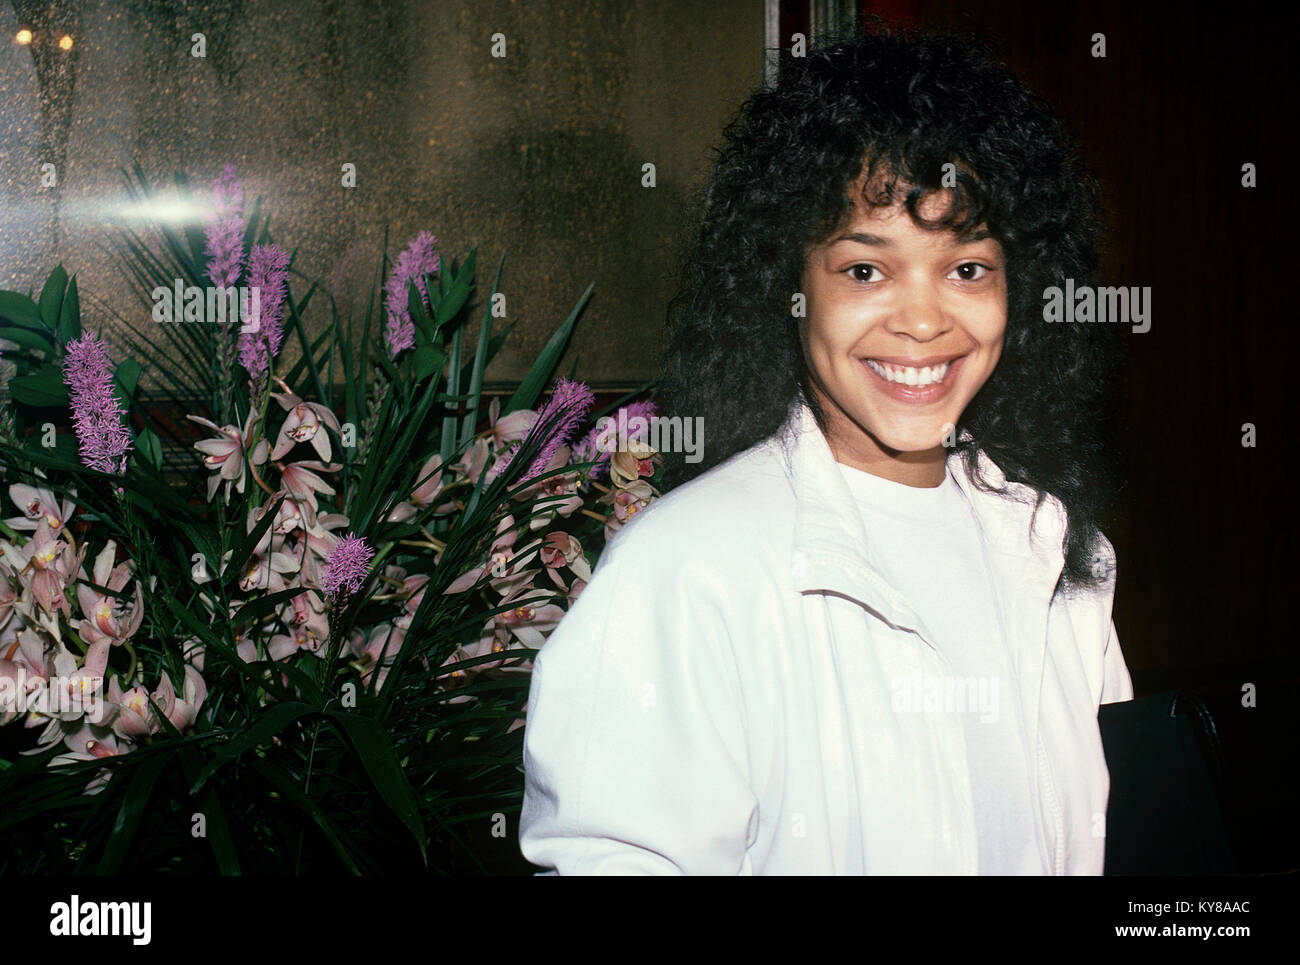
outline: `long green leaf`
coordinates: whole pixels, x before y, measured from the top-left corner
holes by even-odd
[[[504,408],[505,414],[519,410],[532,408],[547,382],[566,346],[578,316],[594,288],[594,281],[588,287],[569,316],[559,327],[544,347],[523,381]]]
[[[154,786],[170,759],[165,753],[157,752],[131,771],[121,771],[113,780],[123,779],[130,773],[130,780],[120,809],[97,867],[97,875],[114,875],[119,871],[152,795]]]
[[[329,716],[343,728],[356,751],[370,778],[386,803],[411,831],[419,846],[422,858],[427,861],[426,846],[427,840],[416,797],[402,770],[391,741],[384,729],[377,721],[354,713],[330,712]]]

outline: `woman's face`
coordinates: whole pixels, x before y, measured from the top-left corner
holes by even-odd
[[[807,253],[802,278],[808,316],[801,320],[801,336],[812,385],[828,421],[827,438],[838,461],[913,486],[935,486],[942,481],[946,453],[943,440],[973,397],[991,375],[1000,356],[1007,314],[1005,263],[1001,245],[981,229],[961,241],[951,232],[928,231],[916,225],[901,204],[890,208],[856,207],[850,225]],[[919,205],[919,213],[929,221],[939,217],[950,203],[948,193],[934,192]]]

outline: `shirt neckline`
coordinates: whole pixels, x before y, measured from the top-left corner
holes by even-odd
[[[837,465],[857,503],[869,512],[889,515],[920,526],[946,526],[968,515],[969,511],[965,497],[952,476],[951,460],[945,467],[944,478],[938,487],[915,487],[883,478],[836,461]]]

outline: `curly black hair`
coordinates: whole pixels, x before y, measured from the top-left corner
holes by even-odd
[[[777,84],[756,89],[724,131],[725,143],[704,196],[696,198],[679,291],[670,302],[662,384],[669,413],[705,419],[710,441],[699,463],[666,453],[666,489],[682,483],[775,433],[799,399],[806,399],[825,430],[790,310],[808,249],[842,228],[853,211],[849,188],[865,175],[862,201],[877,207],[902,201],[918,227],[959,232],[983,224],[1003,246],[1007,271],[1007,325],[1000,363],[960,418],[957,450],[982,449],[1009,479],[1036,490],[1035,513],[1050,492],[1066,508],[1065,565],[1057,590],[1098,586],[1113,575],[1095,567],[1099,512],[1115,487],[1097,416],[1112,391],[1116,360],[1111,326],[1046,323],[1042,316],[1044,290],[1072,278],[1077,286],[1095,284],[1101,212],[1097,181],[1046,104],[1026,89],[980,40],[954,35],[877,28],[847,39],[831,39],[801,58],[784,57]],[[944,188],[945,171],[952,201],[940,220],[921,219],[916,207],[928,192]],[[979,476],[976,459],[967,459],[968,477],[984,491],[1005,492]]]

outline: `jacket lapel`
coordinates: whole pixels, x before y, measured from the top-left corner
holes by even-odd
[[[791,578],[799,592],[828,591],[851,598],[895,627],[914,631],[925,644],[936,650],[931,633],[901,593],[883,577],[878,548],[868,539],[856,503],[806,402],[800,401],[777,437],[796,499],[795,534],[791,557]],[[953,473],[958,485],[969,501],[987,549],[990,574],[1019,680],[1031,747],[1035,746],[1050,603],[1064,561],[1061,546],[1063,521],[1058,502],[1049,498],[1040,510],[1031,536],[1032,490],[1018,483],[1007,484],[1003,472],[982,451],[979,455],[983,476],[994,486],[1005,485],[1018,500],[980,490],[967,479],[963,466]]]

